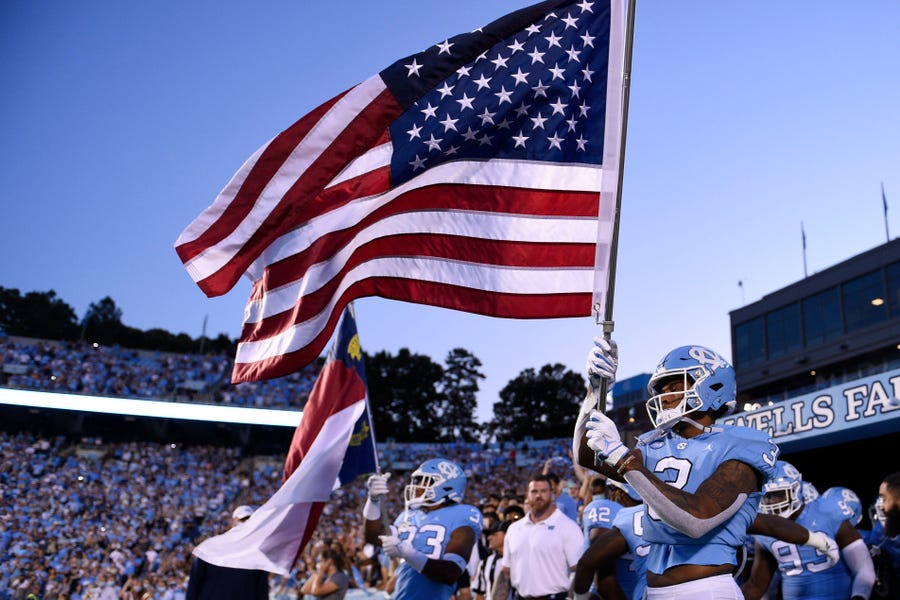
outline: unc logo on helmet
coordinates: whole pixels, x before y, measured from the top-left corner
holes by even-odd
[[[706,348],[698,346],[693,346],[688,352],[689,356],[694,359],[700,364],[708,367],[713,372],[720,368],[726,367],[727,365],[726,361],[716,353]]]
[[[822,495],[823,498],[837,503],[842,512],[855,528],[863,518],[863,509],[858,495],[851,489],[841,486],[837,486],[828,489]]]
[[[462,469],[455,463],[446,459],[440,458],[428,460],[412,473],[410,480],[410,484],[406,486],[404,494],[405,500],[410,508],[433,507],[448,501],[461,502],[464,496],[467,479]]]

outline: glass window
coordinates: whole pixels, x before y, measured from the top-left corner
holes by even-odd
[[[836,287],[806,298],[802,301],[804,330],[806,347],[814,346],[838,337],[842,334],[842,324],[839,293]]]
[[[785,307],[771,312],[766,315],[766,328],[768,352],[768,358],[773,359],[798,350],[802,349],[800,310],[799,303],[794,303]]]
[[[738,325],[734,328],[735,344],[735,367],[748,367],[759,364],[765,361],[765,342],[762,317],[759,317]]]
[[[888,304],[890,314],[892,318],[900,317],[900,263],[893,263],[886,268],[886,276]]]
[[[858,330],[886,320],[887,316],[887,304],[882,275],[882,271],[878,270],[844,283],[842,289],[845,325],[847,332]]]

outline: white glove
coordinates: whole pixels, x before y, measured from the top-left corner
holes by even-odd
[[[589,352],[587,362],[587,369],[589,382],[592,392],[597,392],[600,387],[602,378],[607,380],[607,390],[610,390],[615,382],[615,376],[618,364],[618,352],[616,342],[599,336],[594,338],[594,345]]]
[[[421,571],[428,559],[425,554],[415,549],[408,538],[401,541],[398,530],[396,526],[390,526],[390,534],[378,536],[381,541],[384,554],[391,558],[396,558],[403,559],[418,571]]]
[[[370,476],[366,483],[366,487],[369,498],[374,502],[380,501],[381,497],[387,494],[389,490],[387,482],[391,475],[391,473],[382,473],[384,474],[377,473]]]
[[[840,558],[840,550],[835,540],[831,538],[822,532],[814,531],[810,531],[809,538],[804,545],[815,548],[828,558],[827,567],[830,567],[837,563]]]
[[[629,450],[622,442],[616,426],[611,419],[598,410],[593,410],[586,425],[587,445],[603,459],[609,466],[615,466]]]
[[[377,520],[381,518],[381,498],[388,493],[388,487],[387,482],[390,477],[390,473],[377,473],[370,476],[366,482],[366,486],[368,494],[363,510],[363,515],[366,520]]]

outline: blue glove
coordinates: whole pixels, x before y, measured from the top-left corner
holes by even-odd
[[[617,346],[614,341],[598,336],[594,338],[594,344],[589,353],[587,361],[587,368],[589,384],[592,392],[596,393],[600,387],[602,378],[607,380],[607,390],[610,390],[615,382],[615,376],[618,364],[618,355]]]
[[[613,421],[599,410],[593,410],[586,425],[587,445],[592,450],[606,463],[614,467],[630,450],[622,443],[620,435]]]

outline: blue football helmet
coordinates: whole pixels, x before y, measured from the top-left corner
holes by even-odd
[[[777,461],[775,474],[763,487],[764,495],[759,506],[759,512],[766,514],[771,514],[787,518],[801,508],[804,504],[802,486],[803,482],[801,473],[791,464],[785,461]]]
[[[667,354],[660,362],[652,375],[648,384],[649,399],[646,403],[649,416],[656,428],[667,429],[683,419],[688,413],[714,411],[726,406],[725,414],[733,412],[736,402],[736,386],[734,368],[718,354],[707,348],[695,345],[679,347]],[[679,378],[683,379],[685,391],[662,393],[662,387],[670,381]],[[680,403],[673,408],[664,408],[664,401],[678,395],[682,396]]]
[[[816,487],[813,484],[803,480],[802,485],[802,492],[804,504],[808,504],[820,497],[820,494]]]
[[[869,508],[869,515],[873,528],[875,527],[876,523],[880,524],[883,529],[886,524],[886,515],[884,509],[884,499],[879,495]]]
[[[620,482],[610,478],[605,481],[607,486],[619,489],[625,492],[631,499],[642,503],[643,501],[640,495],[631,485],[626,482]]]
[[[456,463],[444,458],[435,458],[422,463],[411,475],[410,482],[405,489],[405,500],[409,508],[413,509],[436,506],[448,500],[456,502],[461,502],[463,498],[467,481],[465,473]]]
[[[859,524],[863,516],[863,509],[858,495],[852,490],[848,488],[840,486],[828,488],[822,495],[822,498],[831,499],[837,502],[847,520],[855,527]]]

